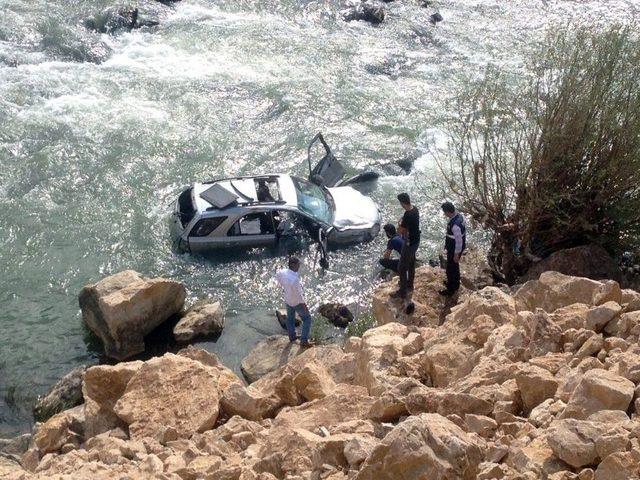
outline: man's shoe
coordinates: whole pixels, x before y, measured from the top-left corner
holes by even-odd
[[[315,346],[316,345],[312,342],[306,341],[305,342],[301,342],[300,346],[303,350],[304,349],[310,348]]]
[[[414,313],[415,309],[415,304],[412,302],[408,304],[405,309],[405,314],[410,315]]]
[[[448,289],[444,289],[440,291],[439,292],[440,295],[449,297],[454,295],[455,292]]]
[[[293,343],[297,341],[298,339],[298,337],[297,337],[293,339],[289,338],[290,343]]]

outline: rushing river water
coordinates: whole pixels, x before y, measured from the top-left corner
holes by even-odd
[[[267,252],[201,257],[173,252],[168,233],[169,205],[185,184],[217,175],[280,171],[305,174],[305,143],[320,130],[351,172],[404,159],[416,160],[411,175],[385,176],[367,188],[387,219],[394,221],[401,215],[394,196],[400,189],[413,192],[422,211],[424,239],[419,256],[434,257],[440,245],[443,220],[426,186],[435,173],[428,149],[442,138],[434,127],[446,110],[446,103],[470,76],[479,76],[489,62],[518,68],[524,51],[551,26],[571,22],[585,25],[637,16],[636,1],[441,0],[424,9],[418,0],[401,0],[388,4],[388,18],[381,26],[342,21],[339,13],[345,2],[313,0],[185,0],[170,8],[152,0],[132,0],[144,17],[158,20],[161,25],[112,36],[86,31],[82,21],[116,4],[115,0],[0,0],[0,437],[29,429],[31,401],[76,365],[97,363],[101,356],[81,323],[76,296],[83,285],[129,267],[149,276],[166,276],[186,283],[191,300],[207,296],[222,300],[228,310],[225,331],[217,342],[204,344],[232,367],[260,337],[280,331],[271,312],[279,302],[270,278],[283,259]],[[313,249],[305,253],[305,279],[312,306],[330,299],[366,306],[383,240],[380,236],[372,243],[332,252],[332,271],[321,277],[313,267]],[[428,17],[438,9],[445,20],[434,27]]]

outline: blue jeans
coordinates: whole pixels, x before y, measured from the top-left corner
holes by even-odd
[[[304,343],[308,341],[311,325],[311,317],[302,306],[303,304],[296,305],[295,307],[289,306],[287,303],[286,307],[287,313],[286,325],[290,341],[295,341],[297,337],[295,327],[295,313],[297,312],[300,316],[302,320],[302,324],[301,343]]]

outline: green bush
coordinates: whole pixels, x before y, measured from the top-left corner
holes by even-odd
[[[450,136],[450,148],[447,155],[438,159],[447,187],[466,214],[494,233],[491,256],[495,272],[511,283],[530,266],[531,262],[560,249],[592,243],[601,245],[614,255],[640,246],[640,43],[636,26],[612,26],[608,30],[568,29],[550,34],[542,47],[533,51],[524,68],[516,73],[489,67],[482,81],[473,84],[455,100],[456,115],[446,120],[446,129]]]

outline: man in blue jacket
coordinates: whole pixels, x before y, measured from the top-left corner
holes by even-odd
[[[388,239],[386,249],[379,261],[380,265],[387,269],[391,270],[397,273],[398,272],[399,260],[391,258],[393,251],[396,251],[400,256],[404,243],[404,239],[397,233],[396,228],[393,224],[389,223],[383,226],[383,228]]]
[[[456,211],[455,206],[450,202],[446,202],[442,204],[442,209],[445,215],[449,220],[446,227],[445,248],[447,254],[446,275],[447,275],[446,288],[438,293],[447,297],[454,295],[460,287],[460,258],[466,247],[466,227],[464,218],[460,213]]]

